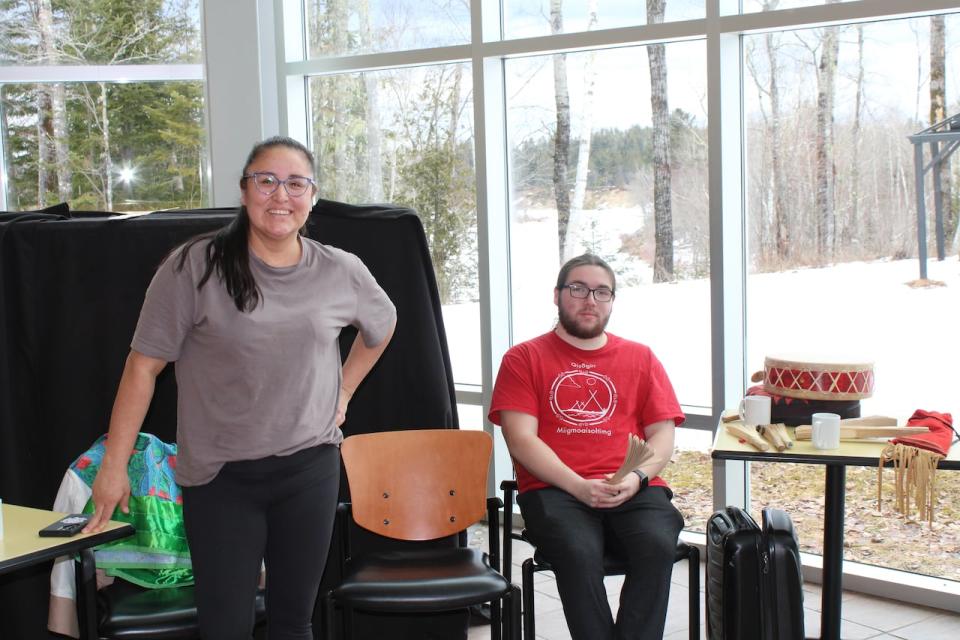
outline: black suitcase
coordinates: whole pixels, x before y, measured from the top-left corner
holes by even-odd
[[[764,508],[762,512],[763,528],[759,527],[748,513],[737,507],[728,506],[725,510],[715,512],[707,524],[707,623],[709,640],[804,640],[804,619],[801,564],[796,536],[790,516],[780,509]]]

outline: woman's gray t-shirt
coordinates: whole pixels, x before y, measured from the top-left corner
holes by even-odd
[[[148,288],[131,347],[144,355],[175,363],[178,388],[178,442],[177,483],[186,486],[202,485],[213,479],[225,462],[286,455],[315,445],[340,443],[342,434],[334,422],[342,375],[338,338],[343,326],[356,325],[366,346],[378,345],[384,339],[397,314],[392,303],[362,262],[353,254],[301,237],[302,255],[297,266],[272,268],[251,253],[250,266],[263,297],[253,312],[240,313],[215,272],[199,291],[196,286],[204,272],[207,240],[191,246],[182,271],[175,270],[184,248],[177,249],[159,268]]]

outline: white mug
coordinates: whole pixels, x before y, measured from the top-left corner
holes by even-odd
[[[811,439],[814,448],[821,449],[837,449],[840,445],[840,415],[833,413],[815,413],[811,415],[812,431]]]
[[[741,401],[739,407],[739,415],[742,422],[747,426],[766,425],[771,424],[771,398],[767,396],[745,396]]]

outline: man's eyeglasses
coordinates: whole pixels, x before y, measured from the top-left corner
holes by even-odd
[[[272,173],[264,172],[255,172],[241,176],[246,179],[252,179],[257,190],[264,195],[271,195],[276,192],[280,185],[283,185],[288,195],[292,197],[298,197],[303,195],[315,184],[314,180],[306,177],[298,176],[291,176],[284,180],[282,180]]]
[[[581,299],[586,299],[592,292],[595,301],[603,303],[612,301],[615,296],[615,292],[606,287],[590,288],[581,284],[569,284],[561,287],[561,289],[567,289],[571,297]]]

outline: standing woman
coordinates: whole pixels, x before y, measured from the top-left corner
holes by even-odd
[[[159,268],[147,292],[112,412],[105,456],[93,488],[95,513],[86,531],[101,530],[118,506],[126,513],[130,490],[126,467],[154,391],[156,377],[168,362],[175,362],[178,391],[178,442],[177,481],[183,488],[185,525],[192,556],[201,633],[206,640],[251,638],[253,623],[253,606],[262,559],[267,565],[268,634],[271,640],[312,639],[311,618],[328,551],[338,494],[340,430],[351,396],[387,346],[396,324],[396,309],[358,257],[301,236],[316,191],[313,155],[300,142],[277,136],[255,146],[248,157],[240,183],[242,204],[234,221],[218,232],[194,238],[174,251]],[[341,369],[338,336],[347,324],[360,330]]]

